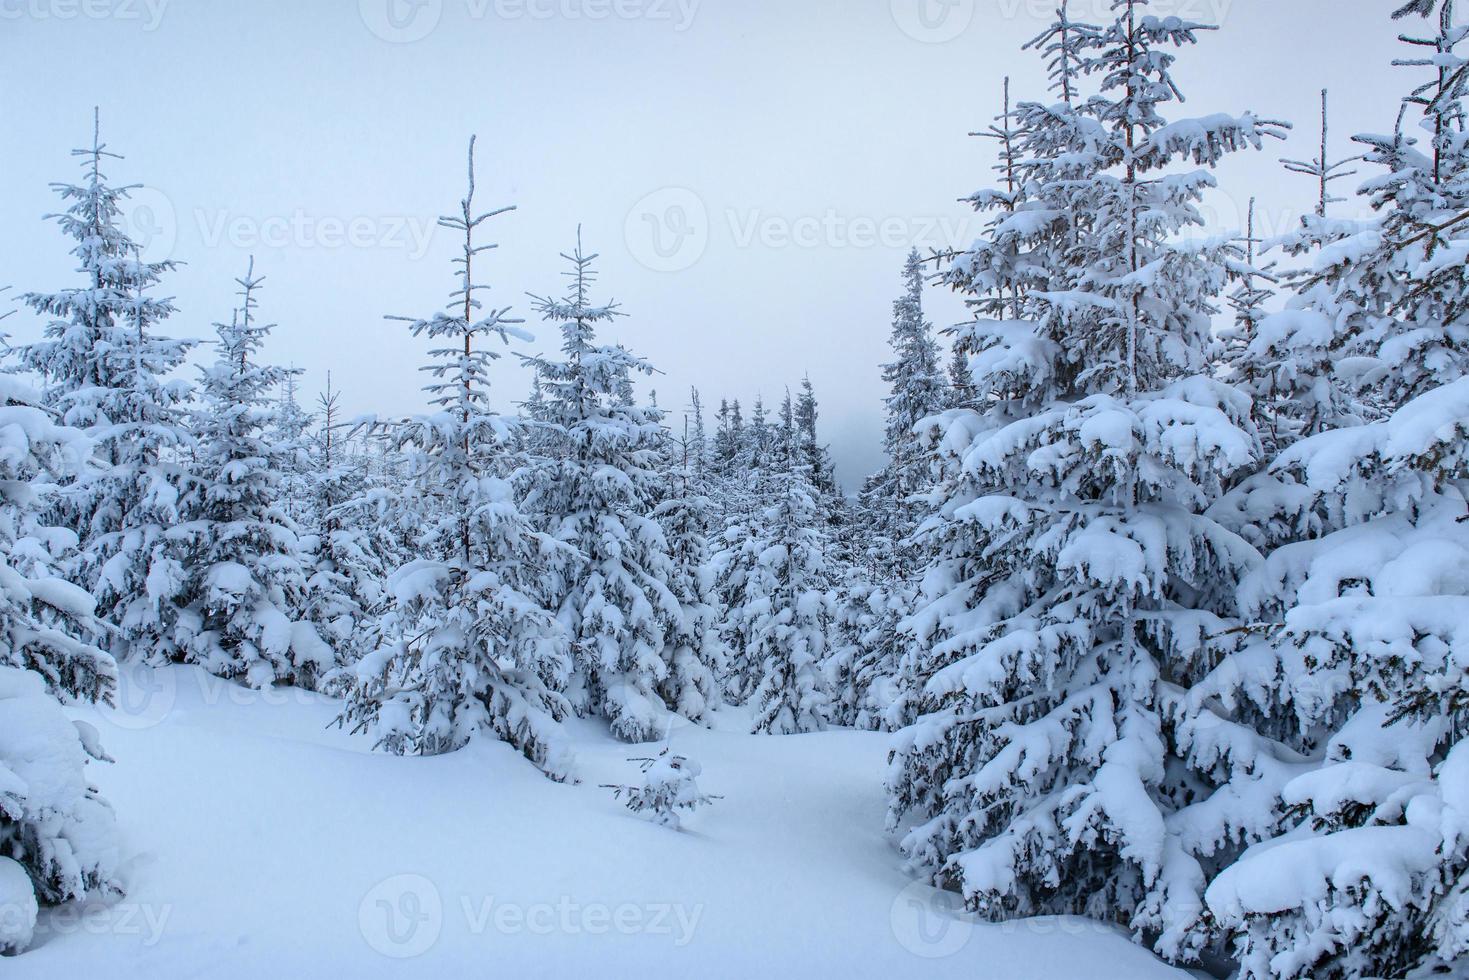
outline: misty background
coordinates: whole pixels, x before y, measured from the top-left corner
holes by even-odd
[[[881,465],[882,361],[905,253],[966,245],[981,223],[959,199],[992,182],[993,142],[970,137],[1000,111],[1001,79],[1010,74],[1016,101],[1045,97],[1042,60],[1019,48],[1049,22],[1055,4],[1038,0],[320,0],[0,0],[0,167],[0,282],[22,292],[77,284],[65,239],[41,217],[62,207],[48,184],[81,176],[70,149],[90,144],[93,105],[99,105],[113,182],[139,184],[127,223],[150,259],[186,262],[164,285],[181,310],[161,332],[212,340],[212,322],[228,319],[249,255],[265,278],[260,313],[277,326],[266,357],[302,369],[302,400],[309,408],[329,371],[349,414],[420,412],[427,344],[384,314],[427,316],[448,301],[456,236],[434,224],[463,197],[468,136],[478,134],[478,210],[513,204],[519,209],[489,223],[484,239],[501,247],[477,264],[496,304],[511,304],[537,337],[522,354],[556,348],[554,324],[536,325],[526,293],[561,292],[563,261],[581,224],[587,250],[601,253],[600,296],[619,299],[627,315],[603,334],[648,358],[663,372],[652,383],[665,410],[682,411],[695,384],[712,410],[722,396],[773,403],[809,373],[842,481],[850,487]],[[1282,233],[1315,205],[1312,181],[1284,173],[1277,159],[1316,154],[1320,84],[1332,89],[1332,155],[1351,155],[1353,133],[1391,131],[1404,85],[1389,3],[1378,0],[1156,0],[1153,12],[1220,24],[1176,70],[1192,114],[1247,110],[1296,124],[1290,141],[1229,159],[1207,210],[1212,233],[1242,228],[1247,198],[1258,195],[1262,233]],[[525,398],[531,378],[509,351],[494,379],[503,409]],[[935,287],[925,297],[928,315],[940,329],[967,317],[960,299]],[[14,344],[37,338],[42,322],[24,309],[4,323]],[[1071,0],[1073,18],[1103,22],[1110,0]]]

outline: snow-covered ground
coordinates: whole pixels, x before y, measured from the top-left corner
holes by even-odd
[[[337,703],[297,692],[249,692],[180,667],[126,672],[121,709],[73,712],[97,725],[116,765],[90,767],[122,823],[128,897],[111,908],[43,912],[35,949],[4,964],[5,977],[160,977],[562,975],[772,976],[1070,978],[1184,977],[1104,926],[1070,919],[991,926],[951,915],[947,896],[908,882],[882,830],[885,736],[845,731],[790,737],[750,736],[732,713],[714,731],[688,726],[671,732],[672,747],[702,763],[701,789],[725,799],[686,817],[679,833],[628,813],[599,783],[637,781],[636,750],[614,742],[594,724],[574,725],[580,785],[552,784],[505,746],[483,743],[441,758],[403,758],[371,753],[365,740],[330,727]]]

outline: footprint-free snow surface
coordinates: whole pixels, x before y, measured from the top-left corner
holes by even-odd
[[[553,784],[507,747],[487,742],[441,758],[398,758],[371,752],[367,741],[331,726],[338,703],[297,692],[249,692],[185,668],[126,671],[120,708],[73,712],[96,725],[115,765],[92,765],[92,777],[119,813],[128,896],[113,906],[43,911],[35,949],[3,964],[5,977],[555,976],[844,977],[1124,978],[1185,977],[1098,923],[1048,919],[992,926],[954,915],[947,895],[911,883],[883,830],[885,735],[844,731],[792,737],[748,736],[742,717],[730,712],[711,730],[685,725],[670,732],[671,748],[702,763],[701,789],[724,799],[685,818],[683,831],[668,830],[628,812],[599,784],[637,782],[638,769],[626,759],[659,749],[617,744],[593,723],[572,725],[580,784]]]

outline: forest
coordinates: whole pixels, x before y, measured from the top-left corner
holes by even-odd
[[[1170,965],[1248,979],[1462,976],[1469,967],[1469,450],[1469,146],[1465,110],[1469,28],[1451,0],[1412,0],[1399,8],[1401,113],[1337,144],[1324,91],[1319,121],[1187,110],[1173,69],[1195,46],[1240,44],[1228,32],[1117,0],[1107,20],[1083,23],[1064,4],[1026,52],[1046,65],[1048,90],[994,92],[987,187],[966,198],[985,229],[967,249],[913,252],[894,272],[883,467],[850,493],[837,480],[814,385],[799,377],[772,403],[745,392],[658,392],[654,365],[623,342],[636,318],[599,279],[594,228],[568,240],[552,293],[519,303],[494,289],[500,204],[476,192],[476,143],[443,183],[455,253],[441,295],[387,316],[424,345],[422,414],[346,416],[339,391],[303,392],[296,371],[272,363],[269,269],[251,262],[206,345],[187,340],[168,290],[175,262],[147,262],[119,219],[134,177],[98,121],[46,227],[10,229],[40,249],[67,240],[77,273],[69,286],[10,294],[16,314],[38,317],[45,336],[5,350],[0,413],[0,951],[25,957],[47,909],[124,896],[115,813],[91,776],[112,758],[79,707],[112,704],[127,665],[185,665],[246,690],[299,689],[335,703],[333,727],[390,756],[433,757],[502,742],[549,781],[578,783],[576,725],[593,721],[642,759],[616,800],[672,830],[721,798],[699,788],[700,763],[663,747],[674,727],[736,717],[750,734],[772,738],[848,729],[884,734],[886,834],[908,877],[953,894],[962,911],[991,923],[1065,914],[1108,923]],[[1201,208],[1227,155],[1272,152],[1291,125],[1320,135],[1320,155],[1281,166],[1314,206],[1295,230],[1270,239],[1247,227],[1206,239]],[[973,317],[936,328],[923,309],[932,289],[959,293]],[[491,364],[518,360],[524,388],[490,390]]]

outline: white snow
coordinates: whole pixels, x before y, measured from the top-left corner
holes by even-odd
[[[32,951],[5,964],[6,978],[341,976],[596,976],[1034,978],[1185,977],[1101,923],[1047,919],[990,925],[950,914],[950,896],[912,882],[883,832],[886,735],[846,730],[787,737],[751,736],[743,712],[721,714],[714,731],[688,725],[671,731],[671,747],[701,761],[700,789],[724,799],[684,817],[684,833],[673,833],[625,810],[599,783],[637,781],[636,751],[607,737],[604,723],[572,723],[580,784],[553,784],[508,746],[485,739],[450,755],[418,759],[369,752],[368,740],[326,726],[340,709],[333,700],[292,690],[246,691],[185,666],[129,672],[119,709],[76,709],[73,714],[95,723],[115,763],[92,773],[117,809],[124,839],[126,897],[114,906],[43,911]]]
[[[32,939],[38,909],[33,887],[28,874],[19,863],[8,857],[0,857],[0,954],[12,953],[28,946]]]

